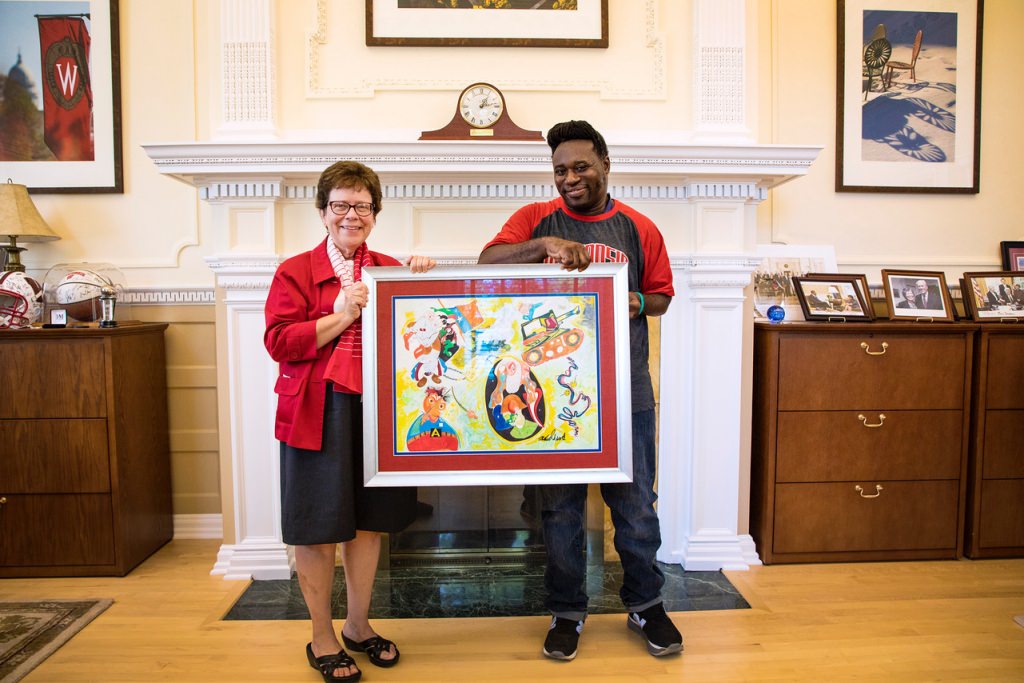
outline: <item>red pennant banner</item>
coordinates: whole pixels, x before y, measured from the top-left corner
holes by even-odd
[[[90,161],[95,160],[92,121],[92,97],[89,64],[90,39],[84,20],[77,17],[52,16],[38,18],[43,76],[44,124],[44,140],[59,161]]]

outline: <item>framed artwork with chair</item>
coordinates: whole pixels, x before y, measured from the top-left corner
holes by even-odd
[[[864,192],[977,193],[979,189],[980,108],[983,0],[839,0],[838,16],[836,192]]]

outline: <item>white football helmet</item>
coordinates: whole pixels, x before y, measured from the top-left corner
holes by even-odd
[[[21,272],[3,272],[0,276],[0,329],[17,329],[27,327],[39,319],[42,309],[42,288],[37,281]]]

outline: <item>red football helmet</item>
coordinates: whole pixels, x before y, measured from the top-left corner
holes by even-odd
[[[28,327],[40,317],[42,306],[42,288],[37,281],[27,276],[22,272],[3,272],[0,276],[0,329],[16,329]]]

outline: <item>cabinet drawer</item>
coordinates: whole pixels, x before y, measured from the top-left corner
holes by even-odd
[[[964,384],[966,341],[962,334],[919,335],[881,332],[857,334],[825,334],[784,336],[779,343],[779,377],[778,410],[947,409],[962,409],[964,400]]]
[[[979,548],[1024,548],[1024,479],[985,480],[982,485],[979,542]]]
[[[983,467],[983,478],[1024,478],[1024,410],[988,410],[985,414],[985,421]]]
[[[1001,335],[992,335],[989,340],[988,351],[986,404],[989,409],[1024,409],[1024,339],[1024,335],[1005,336]]]
[[[7,498],[0,508],[0,566],[110,565],[115,561],[113,538],[111,500],[109,495],[100,494],[52,495],[18,495],[0,491],[0,498]]]
[[[103,340],[48,341],[34,338],[31,343],[6,341],[0,345],[0,355],[3,359],[0,369],[0,383],[9,399],[0,403],[0,419],[37,418],[106,417],[105,386],[106,375]]]
[[[110,492],[110,470],[107,446],[107,424],[105,419],[91,419],[73,420],[53,419],[49,420],[0,420],[0,441],[4,446],[4,455],[0,460],[0,484],[7,493],[35,493]]]
[[[897,480],[918,479],[959,479],[961,468],[963,413],[958,410],[924,411],[865,411],[779,412],[778,420],[776,481],[783,482],[851,481],[877,479]]]
[[[778,553],[802,553],[889,550],[918,550],[955,548],[957,544],[959,481],[915,482],[869,481],[820,484],[779,484],[776,489],[773,552]],[[884,487],[876,497],[866,498],[862,495],[875,495],[877,485]],[[857,484],[863,488],[862,494],[854,490]]]

